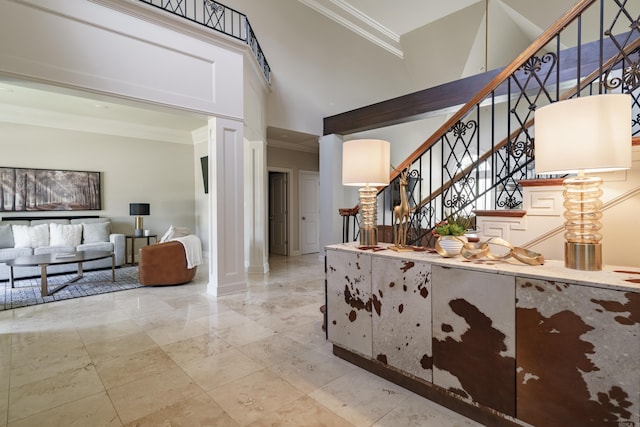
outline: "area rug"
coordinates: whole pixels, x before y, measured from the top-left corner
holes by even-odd
[[[134,266],[116,268],[115,273],[116,282],[111,282],[111,270],[85,271],[82,279],[69,285],[52,295],[42,297],[40,289],[40,277],[15,280],[13,289],[11,288],[8,280],[0,282],[0,311],[68,299],[132,289],[141,287],[138,281],[138,269]],[[76,273],[48,276],[49,287],[54,289],[57,285],[67,282],[75,277]]]

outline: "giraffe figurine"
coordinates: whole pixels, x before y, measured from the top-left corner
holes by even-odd
[[[394,222],[394,243],[396,247],[405,247],[406,245],[407,234],[408,230],[410,209],[407,196],[407,191],[408,183],[407,174],[406,170],[401,172],[400,177],[400,205],[394,206],[393,210]]]

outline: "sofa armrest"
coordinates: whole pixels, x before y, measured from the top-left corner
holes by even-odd
[[[125,260],[125,256],[126,248],[125,238],[124,234],[110,234],[109,240],[114,245],[115,265],[120,266],[124,264]]]

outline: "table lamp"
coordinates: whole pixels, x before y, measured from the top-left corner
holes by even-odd
[[[387,141],[372,139],[349,140],[343,144],[342,184],[349,186],[360,186],[359,192],[360,216],[360,244],[364,246],[374,246],[378,244],[377,233],[377,186],[385,186],[389,184],[390,166],[390,143]]]
[[[134,234],[137,238],[143,236],[143,220],[142,216],[148,216],[150,213],[150,203],[130,203],[130,216],[136,216],[135,221],[135,229]]]
[[[596,271],[602,269],[601,224],[601,177],[585,176],[585,173],[602,172],[631,168],[631,124],[631,97],[627,94],[605,94],[581,97],[557,102],[538,109],[535,113],[535,174],[578,174],[564,180],[565,254],[565,267],[578,270]]]

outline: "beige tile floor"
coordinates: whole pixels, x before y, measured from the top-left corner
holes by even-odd
[[[201,268],[195,281],[186,286],[145,288],[0,312],[0,427],[47,426],[332,426],[473,426],[477,424],[410,392],[334,357],[321,329],[320,305],[324,302],[324,272],[317,255],[295,257],[271,257],[269,275],[250,275],[248,292],[214,299],[206,294],[206,270]]]

